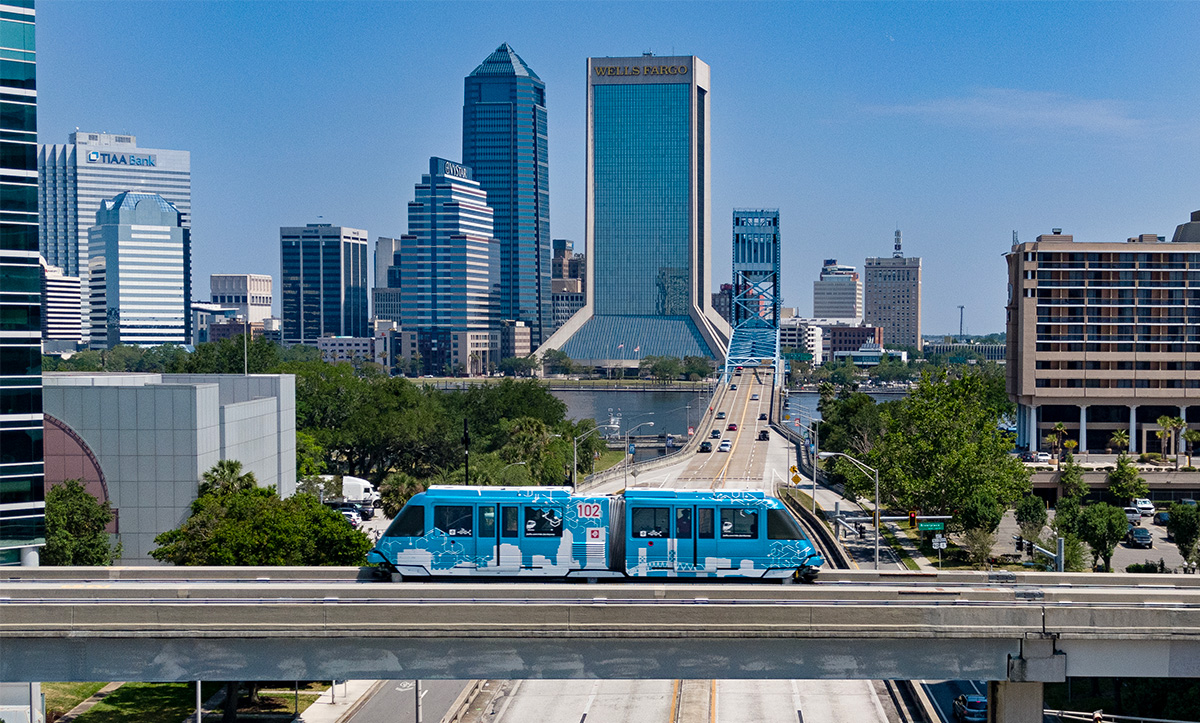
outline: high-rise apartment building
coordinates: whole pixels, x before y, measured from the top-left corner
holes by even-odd
[[[284,344],[314,344],[322,336],[343,336],[364,337],[369,335],[367,286],[368,282],[368,233],[363,230],[320,223],[297,227],[281,227],[281,302],[282,336]]]
[[[1007,255],[1010,294],[1007,306],[1007,392],[1017,406],[1018,446],[1032,450],[1046,449],[1045,437],[1061,422],[1082,453],[1119,449],[1112,436],[1119,430],[1128,435],[1128,452],[1161,452],[1159,417],[1181,418],[1190,424],[1200,423],[1200,303],[1193,281],[1200,277],[1200,211],[1196,211],[1189,222],[1179,225],[1171,243],[1154,234],[1143,234],[1121,242],[1076,242],[1058,229],[1031,242],[1014,243]]]
[[[37,96],[33,2],[27,0],[0,1],[0,86],[4,87],[0,97],[0,155],[5,169],[0,177],[0,262],[3,266],[3,281],[0,285],[0,315],[4,320],[0,343],[0,565],[37,564],[37,547],[45,544],[44,523],[42,381],[41,373],[40,272],[38,240]]]
[[[585,236],[587,263],[585,307],[547,341],[544,347],[560,349],[575,361],[604,366],[634,366],[646,355],[724,357],[731,328],[711,307],[711,157],[709,125],[709,66],[694,56],[660,57],[649,55],[626,58],[592,58],[588,59]]]
[[[270,275],[260,274],[211,274],[210,279],[210,299],[212,303],[235,307],[239,317],[252,323],[259,322],[272,315],[272,302],[273,280]]]
[[[88,259],[88,230],[95,222],[101,203],[125,191],[160,195],[178,209],[183,227],[190,228],[191,195],[190,151],[138,148],[136,136],[78,131],[70,134],[68,144],[47,144],[39,146],[37,158],[40,210],[39,247],[48,264],[60,267],[69,276],[85,276]]]
[[[863,284],[854,266],[838,264],[836,259],[825,259],[819,278],[813,285],[813,318],[842,319],[849,321],[861,321],[863,317]]]
[[[191,341],[191,280],[190,229],[181,226],[180,214],[174,206],[157,194],[125,192],[108,201],[103,201],[88,235],[88,275],[90,330],[89,346],[95,349],[112,348],[118,344],[148,346],[170,343],[182,345]]]
[[[474,179],[472,168],[437,157],[430,159],[429,171],[415,187],[415,199],[408,206],[408,234],[401,236],[400,285],[404,291],[399,322],[406,339],[400,352],[407,358],[419,356],[425,373],[441,373],[462,364],[470,374],[487,371],[491,363],[499,362],[498,243],[492,236],[492,213],[486,193]]]
[[[59,267],[50,266],[40,259],[41,269],[42,315],[41,326],[42,330],[43,350],[48,352],[47,343],[53,344],[56,351],[73,351],[82,340],[81,281],[78,276],[66,276]]]
[[[473,178],[487,194],[487,202],[493,211],[493,232],[499,253],[499,318],[523,321],[530,330],[535,348],[552,334],[551,257],[547,117],[545,84],[505,42],[465,79],[464,90],[462,164],[473,170]]]
[[[898,229],[895,233],[894,253],[891,258],[867,258],[865,265],[864,304],[864,324],[883,328],[883,344],[888,347],[905,346],[920,349],[922,345],[921,329],[922,293],[921,270],[921,257],[903,257],[901,233]]]
[[[396,322],[400,319],[401,290],[400,285],[400,265],[399,254],[401,250],[401,239],[382,237],[376,239],[375,256],[375,285],[372,291],[372,318],[376,320],[384,320]]]

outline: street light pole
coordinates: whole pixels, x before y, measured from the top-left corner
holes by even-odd
[[[881,528],[880,523],[879,475],[878,470],[863,463],[855,458],[840,452],[824,452],[817,455],[818,459],[827,459],[833,457],[842,457],[856,465],[862,471],[873,474],[875,491],[874,508],[875,541],[874,548],[874,569],[879,570]]]
[[[585,439],[592,434],[602,429],[608,428],[609,429],[616,428],[616,425],[608,424],[610,425],[599,425],[581,436],[573,438],[573,462],[571,480],[572,491],[577,487],[577,457],[578,443],[581,439]]]
[[[627,457],[629,456],[629,438],[632,432],[643,426],[654,427],[654,421],[642,423],[626,431],[625,436],[625,446],[624,451]],[[624,469],[624,486],[627,487],[628,477],[628,471],[630,460],[627,459]]]

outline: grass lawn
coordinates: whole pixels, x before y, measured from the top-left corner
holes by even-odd
[[[617,450],[606,450],[602,452],[600,457],[595,463],[593,473],[603,471],[613,467],[620,463],[625,455],[624,450],[619,449]]]
[[[77,719],[78,723],[159,723],[163,721],[177,722],[195,711],[195,688],[193,683],[149,683],[129,682],[122,686]],[[221,683],[203,683],[202,696],[205,701],[219,689]]]
[[[64,714],[100,690],[106,684],[102,682],[73,682],[55,683],[42,683],[42,688],[46,701],[46,711],[48,715],[57,714]]]
[[[295,700],[294,694],[290,692],[271,691],[266,693],[260,693],[258,705],[249,705],[244,695],[239,700],[239,713],[272,714],[293,715]],[[299,711],[302,712],[315,702],[320,696],[321,692],[301,692],[299,696]]]

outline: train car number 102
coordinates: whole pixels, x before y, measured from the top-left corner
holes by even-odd
[[[587,502],[585,503],[578,503],[577,508],[579,517],[585,519],[600,519],[602,516],[600,503]]]

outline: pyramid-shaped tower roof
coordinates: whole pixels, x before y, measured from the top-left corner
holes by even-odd
[[[510,76],[529,77],[537,80],[541,80],[531,68],[515,52],[507,43],[503,43],[469,75],[474,76]]]

